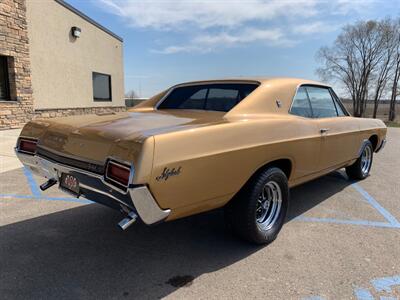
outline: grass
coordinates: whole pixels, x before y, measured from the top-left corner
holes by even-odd
[[[391,121],[386,121],[385,123],[387,127],[400,127],[400,123]]]

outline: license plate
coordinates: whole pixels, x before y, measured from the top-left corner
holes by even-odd
[[[79,182],[77,178],[69,174],[62,173],[60,180],[60,186],[65,189],[77,195],[79,195]]]

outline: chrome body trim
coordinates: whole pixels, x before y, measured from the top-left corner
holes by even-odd
[[[160,209],[158,205],[154,199],[152,195],[146,186],[141,186],[136,188],[130,189],[129,192],[133,201],[135,208],[143,222],[147,224],[152,224],[157,223],[167,218],[171,211],[168,209],[164,210]]]
[[[96,202],[118,209],[125,211],[136,211],[143,222],[149,225],[157,223],[166,219],[170,213],[170,209],[163,210],[158,205],[147,186],[141,186],[131,187],[127,189],[126,193],[122,193],[119,189],[109,184],[104,181],[104,176],[54,162],[36,155],[30,155],[19,152],[17,148],[15,148],[16,155],[23,165],[27,167],[39,176],[49,179],[53,179],[59,182],[62,173],[71,174],[78,177],[80,186],[83,191],[78,197],[81,196],[89,200]],[[58,186],[63,192],[68,192]],[[75,197],[77,196],[69,193]]]

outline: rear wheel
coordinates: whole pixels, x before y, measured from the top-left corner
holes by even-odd
[[[346,167],[346,172],[350,179],[354,179],[359,180],[364,179],[369,176],[369,173],[372,165],[373,157],[373,147],[371,142],[367,141],[365,144],[360,156],[351,166]]]
[[[242,238],[248,241],[259,244],[267,244],[273,241],[281,229],[284,223],[288,206],[289,196],[288,185],[286,176],[279,168],[269,168],[250,181],[227,207],[226,212],[227,219],[234,232]]]

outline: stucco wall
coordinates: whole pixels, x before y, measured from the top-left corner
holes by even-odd
[[[31,0],[26,2],[27,10],[28,34],[30,41],[32,84],[35,109],[48,109],[94,107],[109,106],[124,106],[123,49],[122,42],[82,18],[53,0],[47,0],[35,1]],[[96,72],[110,74],[112,79],[112,102],[93,102],[92,72]],[[72,38],[70,31],[74,25],[82,29],[81,37],[76,39]]]

